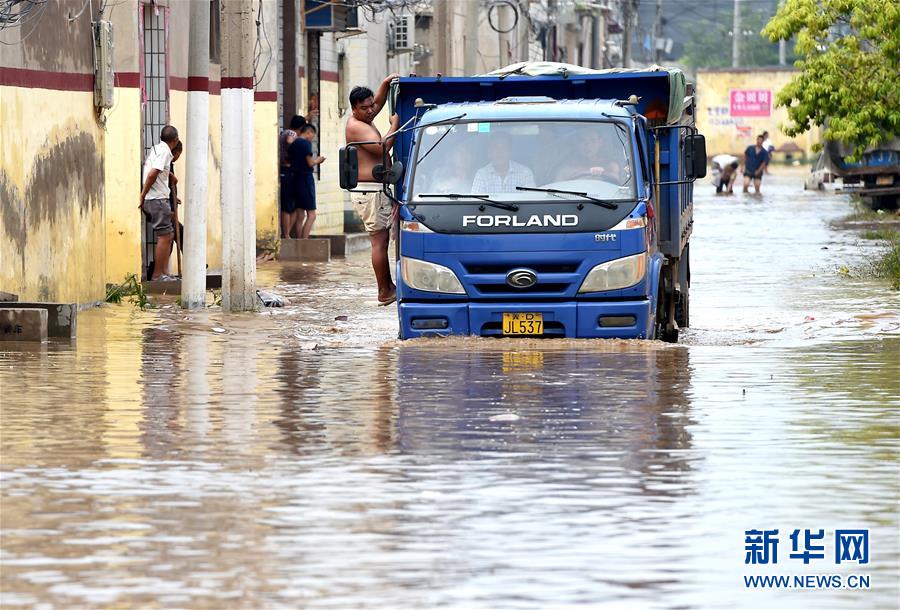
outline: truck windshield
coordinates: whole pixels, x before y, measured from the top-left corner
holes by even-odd
[[[420,132],[410,200],[422,203],[440,201],[440,193],[476,193],[498,201],[560,201],[578,198],[567,194],[517,190],[517,187],[538,187],[579,192],[602,199],[627,199],[635,196],[631,151],[625,130],[611,122],[546,121],[542,122],[500,121],[494,122],[470,122],[428,127]]]

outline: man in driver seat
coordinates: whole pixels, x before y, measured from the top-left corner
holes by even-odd
[[[475,194],[489,194],[515,192],[517,186],[534,187],[535,182],[532,170],[523,165],[511,160],[511,143],[510,136],[502,132],[495,132],[490,135],[490,139],[487,145],[490,162],[477,171],[474,178],[471,192]]]
[[[600,133],[592,128],[581,132],[572,138],[577,140],[578,154],[571,158],[565,158],[557,170],[555,176],[555,182],[580,179],[600,179],[618,184],[622,184],[622,165],[610,156],[609,152],[604,150],[604,142]]]

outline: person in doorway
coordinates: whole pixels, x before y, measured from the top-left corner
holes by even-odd
[[[279,171],[281,238],[285,239],[299,236],[291,233],[296,224],[298,215],[294,198],[295,189],[292,181],[291,162],[289,155],[289,147],[298,137],[301,129],[308,123],[303,116],[295,115],[291,120],[289,128],[282,131],[279,135]]]
[[[181,205],[181,200],[178,196],[177,186],[178,180],[174,172],[174,166],[183,152],[183,143],[179,140],[172,152],[173,156],[170,168],[169,184],[170,186],[170,205],[173,215],[173,226],[175,230],[174,237],[174,247],[178,248],[179,252],[183,250],[182,246],[183,226],[179,219],[178,206]],[[179,262],[179,273],[180,275],[180,259]]]
[[[760,189],[762,177],[769,160],[769,154],[763,146],[764,136],[759,134],[756,139],[756,144],[747,147],[744,154],[744,169],[743,192],[748,193],[751,180],[753,181],[756,194],[760,194]]]
[[[386,103],[391,82],[400,75],[390,73],[379,86],[377,92],[363,86],[357,86],[348,94],[352,114],[346,126],[346,142],[377,142],[384,141],[384,145],[378,144],[357,144],[359,175],[359,181],[364,188],[369,187],[369,192],[355,194],[352,200],[369,235],[372,249],[371,259],[378,289],[378,305],[388,305],[396,300],[396,288],[391,277],[388,250],[390,230],[396,219],[396,207],[381,189],[382,185],[373,177],[373,168],[383,163],[384,156],[390,152],[395,140],[390,136],[399,129],[399,116],[395,114],[390,118],[390,127],[384,138],[373,122]]]
[[[154,264],[151,280],[170,280],[175,279],[167,274],[170,254],[174,235],[173,216],[169,200],[170,196],[169,178],[174,149],[179,141],[177,129],[171,125],[165,125],[160,133],[160,141],[150,149],[143,167],[143,187],[140,194],[139,208],[148,216],[157,241],[154,252]]]
[[[474,178],[471,192],[475,194],[514,193],[517,186],[530,187],[535,187],[535,182],[532,170],[527,167],[512,160],[511,156],[512,146],[510,136],[504,132],[492,133],[487,146],[490,162],[477,171]]]
[[[314,156],[312,146],[312,142],[316,134],[316,127],[308,122],[299,131],[299,136],[290,144],[288,154],[290,160],[291,178],[293,185],[293,196],[295,207],[295,223],[293,232],[297,237],[304,239],[308,238],[316,218],[316,204],[315,181],[312,170],[326,160],[323,156]]]

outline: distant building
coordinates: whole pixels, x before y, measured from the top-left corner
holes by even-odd
[[[791,138],[781,132],[779,125],[787,121],[787,109],[775,106],[775,99],[778,93],[797,73],[797,69],[782,67],[727,69],[702,69],[697,71],[696,80],[697,128],[706,138],[709,157],[720,153],[741,154],[764,131],[768,131],[776,150],[791,142],[808,157],[812,155],[813,146],[821,140],[817,127],[804,134]]]

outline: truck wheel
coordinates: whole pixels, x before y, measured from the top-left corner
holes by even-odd
[[[665,332],[665,289],[662,277],[660,277],[657,296],[657,300],[654,325],[653,330],[653,335],[649,338],[656,340],[664,340],[663,336]]]
[[[668,309],[664,279],[660,278],[656,312],[656,319],[654,327],[654,339],[676,344],[678,340],[678,329],[667,330],[668,320],[666,313]]]
[[[676,294],[676,305],[675,309],[676,321],[680,329],[689,327],[689,291],[678,291]]]
[[[689,299],[690,277],[690,270],[689,253],[685,263],[687,266],[685,276],[685,284],[681,290],[676,291],[676,300],[675,311],[676,321],[679,328],[689,328]]]

